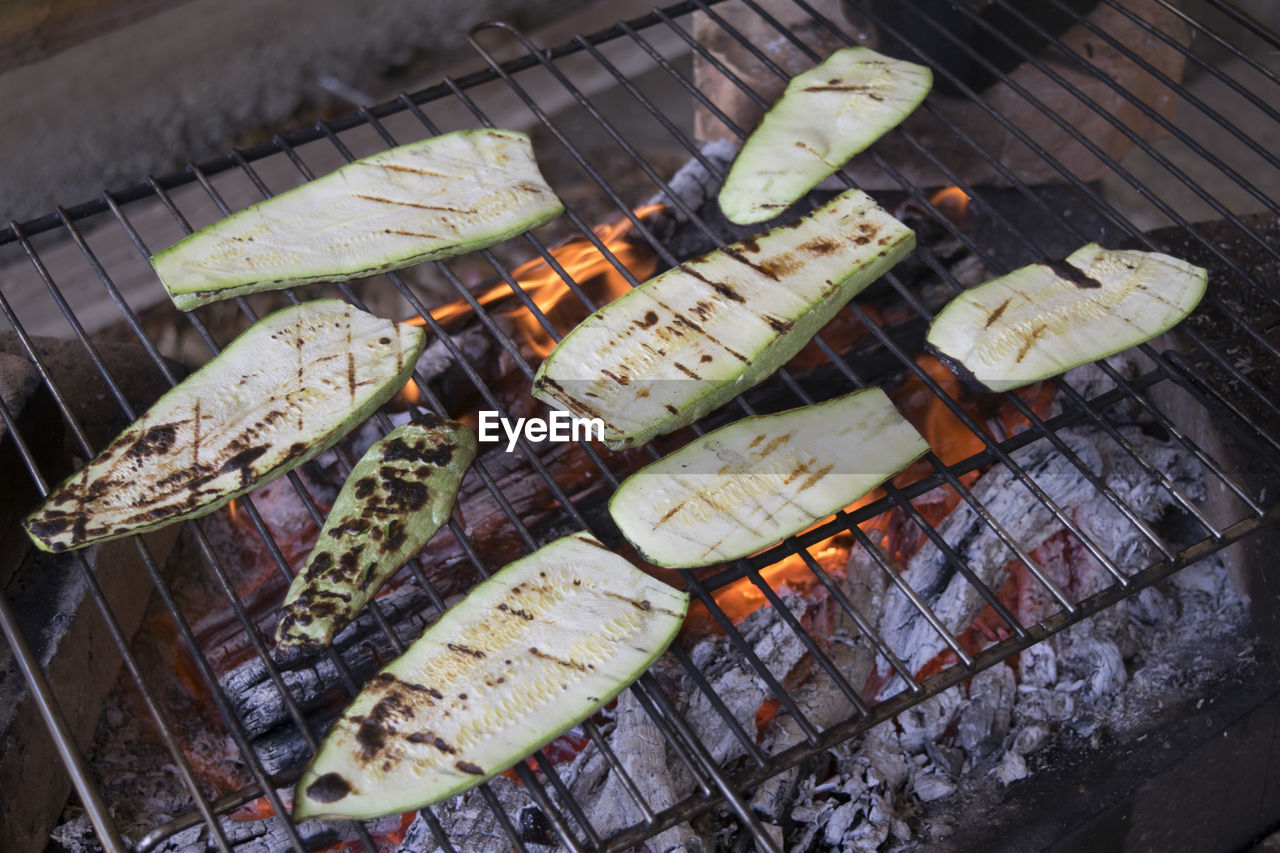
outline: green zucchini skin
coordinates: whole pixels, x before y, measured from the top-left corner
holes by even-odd
[[[928,451],[929,445],[877,387],[773,415],[744,418],[705,435],[625,479],[608,504],[612,516],[622,532],[649,562],[666,567],[696,567],[736,559],[761,550],[849,505]]]
[[[933,84],[930,68],[890,58],[863,47],[852,47],[836,51],[818,66],[792,79],[780,99],[770,109],[743,145],[718,196],[721,209],[729,220],[744,225],[771,219],[779,214],[836,171],[843,164],[906,118],[923,100]]]
[[[596,311],[564,337],[534,375],[533,396],[582,418],[602,418],[606,445],[616,449],[632,447],[689,424],[766,378],[800,350],[841,307],[914,248],[916,235],[858,190],[849,190],[797,222],[730,245],[666,271]]]
[[[928,343],[942,355],[960,363],[973,377],[993,391],[1011,390],[1122,351],[1167,331],[1188,315],[1202,298],[1207,286],[1207,270],[1168,255],[1130,250],[1107,250],[1090,243],[1056,264],[1032,264],[958,294],[934,319],[927,336]]]
[[[40,508],[25,519],[24,526],[36,546],[46,551],[63,551],[151,530],[178,520],[205,515],[234,498],[284,474],[331,446],[405,384],[425,343],[425,332],[418,327],[384,320],[358,310],[338,299],[303,303],[283,309],[257,322],[205,365],[170,390],[87,465],[55,489]]]
[[[329,732],[296,786],[293,817],[365,818],[404,812],[456,795],[498,774],[599,709],[648,668],[674,638],[687,609],[688,595],[651,578],[588,535],[580,532],[557,540],[500,570],[442,616],[405,653],[372,677]]]
[[[280,647],[325,647],[393,575],[448,521],[462,478],[477,454],[477,439],[473,430],[461,423],[426,414],[396,428],[369,448],[352,470],[334,504],[305,566],[295,577],[285,598],[275,636]]]
[[[152,257],[152,264],[177,308],[186,311],[207,303],[260,291],[369,275],[483,248],[526,231],[559,215],[564,206],[540,174],[528,136],[516,131],[487,129],[454,132],[385,151],[351,163],[323,177],[259,203],[196,232]]]

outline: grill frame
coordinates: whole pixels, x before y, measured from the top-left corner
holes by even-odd
[[[767,778],[859,733],[1280,519],[1280,506],[1253,499],[1249,488],[1228,475],[1221,464],[1185,434],[1182,443],[1209,465],[1209,471],[1248,506],[1248,514],[1231,525],[1215,526],[1206,519],[1207,534],[1203,542],[1176,552],[1133,514],[1066,445],[1056,433],[1081,416],[1108,432],[1114,440],[1122,440],[1104,414],[1115,401],[1134,400],[1177,434],[1177,428],[1144,393],[1159,382],[1172,381],[1196,398],[1217,422],[1234,423],[1246,438],[1261,439],[1274,450],[1260,448],[1273,473],[1280,473],[1274,424],[1262,423],[1220,390],[1196,381],[1198,365],[1211,362],[1240,381],[1253,399],[1280,416],[1265,392],[1237,371],[1219,350],[1191,329],[1187,333],[1198,360],[1141,346],[1156,367],[1134,381],[1104,366],[1117,389],[1087,402],[1062,379],[1055,380],[1059,393],[1074,403],[1076,414],[1044,421],[1013,395],[1005,396],[1032,425],[1028,431],[998,441],[961,409],[959,403],[912,361],[895,339],[858,304],[847,307],[880,345],[895,356],[985,442],[982,454],[948,467],[930,452],[934,474],[900,489],[889,486],[887,496],[852,513],[841,513],[819,528],[701,580],[691,572],[681,573],[695,599],[702,601],[776,699],[802,724],[809,741],[766,757],[722,707],[717,708],[755,766],[729,773],[713,763],[694,733],[651,674],[644,675],[632,690],[677,753],[689,765],[699,787],[682,801],[655,813],[632,782],[629,785],[646,820],[602,840],[569,795],[554,767],[541,753],[534,758],[543,776],[555,790],[563,809],[553,802],[546,786],[525,765],[516,769],[524,785],[551,823],[557,838],[569,849],[624,849],[660,831],[726,803],[764,849],[777,849],[742,795]],[[747,577],[775,607],[780,602],[759,571],[786,555],[799,554],[815,575],[834,592],[833,582],[804,548],[838,532],[849,532],[863,547],[869,544],[857,525],[893,507],[901,507],[998,611],[1004,608],[909,501],[942,483],[956,490],[1044,583],[1033,562],[957,478],[991,462],[1010,467],[1114,577],[1115,583],[1096,596],[1075,603],[1057,593],[1064,610],[1034,626],[1022,626],[1006,610],[1003,613],[1014,636],[976,655],[969,655],[884,561],[880,568],[920,606],[961,662],[922,683],[906,672],[907,691],[870,707],[840,678],[833,665],[811,641],[809,653],[842,684],[857,709],[857,716],[822,732],[806,722],[787,691],[775,680],[717,605],[711,593],[732,581]],[[355,159],[340,134],[363,126],[376,132],[388,147],[397,141],[383,125],[382,119],[409,112],[429,135],[440,130],[420,107],[453,98],[473,113],[478,124],[492,126],[481,106],[467,92],[483,84],[502,82],[524,104],[668,264],[677,261],[525,89],[518,76],[536,68],[549,73],[660,189],[668,188],[660,173],[608,121],[562,72],[555,61],[582,53],[609,74],[696,158],[703,158],[699,149],[632,85],[599,48],[616,39],[631,39],[695,99],[716,111],[714,104],[655,50],[642,34],[662,27],[688,42],[704,59],[719,63],[676,22],[694,12],[701,12],[733,36],[779,77],[787,76],[716,11],[722,0],[687,1],[593,34],[575,38],[571,43],[542,52],[506,24],[483,25],[472,32],[471,43],[489,68],[389,102],[191,167],[183,171],[0,231],[0,245],[15,244],[28,257],[41,283],[49,289],[121,410],[136,416],[69,305],[32,239],[48,232],[63,232],[78,248],[123,317],[170,383],[175,380],[135,313],[76,223],[109,213],[145,259],[150,254],[143,237],[130,222],[128,205],[157,198],[186,232],[192,229],[170,191],[196,183],[225,216],[232,211],[210,178],[237,169],[265,196],[272,194],[252,163],[278,154],[290,159],[304,180],[315,176],[297,149],[326,140],[346,160]],[[122,630],[83,555],[75,563],[110,630],[134,683],[139,687],[195,803],[195,811],[187,818],[157,828],[136,846],[148,850],[184,827],[203,821],[218,849],[232,849],[214,816],[264,794],[277,814],[286,815],[274,786],[291,780],[268,777],[202,652],[195,658],[256,784],[211,804],[202,795],[163,710],[150,691]],[[1061,509],[1056,507],[1009,455],[1030,442],[1047,439],[1131,521],[1162,557],[1136,573],[1115,565]],[[23,669],[77,790],[106,848],[126,849],[106,805],[67,729],[47,680],[21,634],[6,596],[0,596],[0,624]],[[314,751],[317,739],[236,596],[224,568],[197,522],[185,522],[198,544],[205,570],[229,598],[282,695],[293,721]],[[1101,212],[1137,240],[1151,242],[1091,188],[1036,146],[1017,123],[987,107],[992,119],[1032,146]],[[93,450],[4,293],[0,292],[0,309],[49,387],[67,423],[84,453]],[[411,308],[427,319],[428,329],[449,348],[490,407],[501,410],[498,399],[430,316],[430,310],[401,276],[392,273],[387,276]],[[1002,272],[999,264],[930,205],[922,190],[904,179],[873,149],[866,155],[989,268]],[[150,579],[192,650],[200,649],[148,547],[141,540],[134,540]],[[436,263],[493,337],[512,354],[531,380],[533,371],[446,263]],[[1224,304],[1211,290],[1205,300],[1279,363],[1280,352],[1255,325]],[[481,253],[553,339],[557,332],[508,270],[489,250]],[[0,401],[0,416],[42,495],[49,489],[8,408]],[[522,447],[569,517],[583,529],[591,528],[555,479],[526,444]],[[533,551],[537,542],[481,463],[475,467],[524,542]],[[524,47],[525,55],[499,63],[478,34],[496,28]],[[983,200],[944,163],[903,129],[893,130],[980,204]],[[566,280],[588,307],[595,308],[536,235],[525,236],[532,250]],[[971,140],[964,138],[1002,174],[1001,176],[1052,217],[1054,214],[1027,186]],[[1280,300],[1218,248],[1203,240],[1205,247],[1279,308]],[[565,214],[632,285],[638,284],[571,208]],[[289,573],[279,550],[250,499],[243,504],[260,536],[272,548],[281,571]],[[854,389],[869,384],[824,342],[818,344]],[[714,698],[714,689],[680,648],[675,656],[698,688]],[[517,849],[525,849],[516,831],[487,787],[481,790]],[[898,662],[867,620],[844,600],[842,606],[895,664]],[[903,299],[924,317],[928,310],[892,271],[885,278]],[[449,525],[482,578],[488,569],[455,521]],[[1141,192],[1144,188],[1130,173],[1094,145],[1094,154]],[[959,290],[960,285],[927,249],[916,250],[944,281]],[[813,60],[820,57],[796,33],[774,22],[779,32]],[[801,0],[792,0],[822,27],[843,38],[842,31]],[[610,486],[618,485],[606,459],[588,446],[588,454]],[[437,842],[443,849],[453,849],[431,809],[423,810]],[[188,315],[212,352],[219,348],[215,338],[196,315]],[[444,406],[426,383],[419,383],[427,407],[443,413]],[[585,733],[600,748],[608,752],[607,738],[592,723],[587,724]],[[1250,20],[1220,0],[1210,5],[1248,27]],[[1003,223],[1028,249],[1043,255],[1035,243],[1012,223]],[[1210,206],[1218,203],[1181,170],[1176,172]],[[416,579],[440,611],[445,605],[420,572]],[[294,484],[318,522],[323,516],[295,476]],[[357,684],[337,653],[329,653],[354,693]],[[811,400],[784,371],[780,380],[804,403]],[[300,836],[287,816],[282,825],[294,846],[303,847]],[[686,209],[695,224],[722,243],[714,228]],[[784,607],[777,608],[802,639],[808,636]],[[1223,208],[1224,219],[1252,236],[1241,219]],[[374,606],[375,615],[394,646],[403,648]],[[1162,210],[1191,234],[1195,233],[1175,209]],[[751,0],[737,1],[768,21],[769,15]],[[1280,47],[1280,42],[1253,21],[1253,32]],[[346,283],[337,287],[348,300],[362,304]],[[1035,57],[1027,57],[1037,68],[1052,76],[1055,72]],[[744,91],[763,107],[767,102],[743,82]],[[355,832],[373,850],[368,832],[357,823]],[[249,319],[256,318],[248,300],[238,300]],[[1273,168],[1280,168],[1280,160],[1261,151]],[[1271,211],[1280,213],[1280,204],[1264,197]],[[1256,103],[1278,121],[1280,117],[1263,102]],[[1037,109],[1052,120],[1057,119],[1043,104]],[[1261,248],[1280,257],[1275,248],[1258,241]],[[751,414],[751,407],[741,400],[735,405]],[[1238,174],[1224,172],[1229,178],[1247,184]],[[746,132],[718,115],[741,136]],[[870,10],[863,3],[852,3],[866,15]],[[390,427],[383,414],[379,423],[384,430]],[[1001,82],[1013,82],[993,68]],[[1076,131],[1077,141],[1093,146]],[[905,57],[927,62],[928,56]]]

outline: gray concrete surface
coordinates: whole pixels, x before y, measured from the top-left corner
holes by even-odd
[[[0,75],[0,218],[22,220],[46,213],[58,204],[71,205],[112,189],[222,153],[231,145],[257,141],[280,127],[339,107],[342,111],[401,69],[442,68],[466,59],[472,69],[483,64],[465,43],[468,27],[483,20],[503,19],[531,29],[575,11],[586,0],[363,0],[194,0],[75,46],[49,58]]]

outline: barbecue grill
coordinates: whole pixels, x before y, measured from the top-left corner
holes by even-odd
[[[1066,44],[1020,3],[994,0],[1018,34],[962,3],[906,2],[906,17],[873,0],[817,9],[805,0],[790,0],[786,21],[753,0],[692,0],[544,50],[505,24],[483,25],[470,36],[485,69],[243,150],[0,230],[0,250],[26,265],[2,284],[0,302],[17,355],[34,367],[36,393],[48,395],[78,456],[88,459],[106,442],[90,436],[79,404],[30,327],[37,303],[47,303],[100,384],[97,405],[123,424],[142,411],[113,345],[85,328],[90,313],[122,325],[166,386],[180,378],[140,319],[161,291],[157,280],[133,287],[151,252],[213,219],[370,152],[467,125],[494,126],[493,110],[528,111],[542,139],[665,267],[683,259],[657,220],[615,187],[608,170],[543,104],[568,97],[617,162],[647,177],[672,220],[717,246],[735,234],[679,190],[612,122],[581,81],[605,79],[622,87],[628,111],[661,127],[703,173],[722,176],[723,165],[664,112],[636,80],[651,73],[740,140],[749,131],[667,55],[674,45],[760,110],[771,101],[700,38],[711,30],[758,65],[771,86],[789,77],[771,42],[811,64],[870,24],[900,58],[933,65],[936,78],[991,125],[1019,143],[1111,233],[1139,248],[1187,253],[1211,267],[1210,293],[1178,337],[1141,346],[1141,370],[1126,371],[1103,362],[1104,390],[1051,381],[1061,409],[1049,415],[1015,394],[1003,395],[1026,428],[999,436],[962,404],[963,388],[944,382],[920,364],[921,328],[936,309],[898,270],[885,276],[885,291],[907,309],[890,317],[854,301],[843,313],[866,334],[850,358],[820,334],[816,345],[831,370],[820,391],[786,368],[765,387],[772,396],[730,404],[731,417],[776,404],[795,406],[874,384],[892,369],[918,383],[980,442],[979,451],[951,463],[931,454],[915,476],[888,484],[883,495],[758,555],[709,572],[680,571],[678,576],[778,711],[799,724],[800,740],[784,747],[762,746],[729,710],[699,662],[676,642],[673,665],[710,704],[747,758],[719,763],[653,672],[629,691],[694,782],[671,803],[651,803],[615,756],[598,719],[583,725],[583,742],[605,755],[641,819],[605,833],[594,825],[544,751],[514,773],[546,822],[533,834],[483,785],[481,794],[514,850],[549,842],[572,850],[625,849],[717,808],[733,815],[759,849],[781,850],[782,840],[751,806],[759,786],[1242,540],[1257,541],[1280,515],[1273,483],[1280,470],[1280,295],[1265,266],[1280,261],[1280,245],[1264,226],[1280,209],[1257,172],[1243,173]],[[1096,238],[1098,226],[1083,226],[958,124],[932,97],[920,109],[952,139],[946,152],[920,140],[909,122],[856,161],[906,208],[997,273]],[[220,818],[263,796],[285,843],[305,848],[280,792],[302,768],[272,772],[260,757],[241,712],[184,611],[152,541],[136,537],[124,546],[167,612],[252,781],[242,789],[211,799],[129,640],[136,616],[122,617],[91,557],[76,552],[64,565],[78,577],[167,749],[191,804],[189,815],[158,824],[132,847],[149,851],[195,826],[221,851],[237,848]],[[42,668],[38,637],[6,595],[0,597],[0,625],[80,802],[105,848],[128,848],[67,717],[69,674]],[[975,652],[930,608],[928,591],[912,589],[864,526],[895,508],[1000,618],[1002,638]],[[951,657],[940,670],[921,678],[808,548],[837,535],[848,537],[925,620]],[[1220,33],[1229,26],[1280,50],[1280,38],[1224,0],[1208,0],[1198,20],[1166,0],[1152,4],[1228,53],[1257,83],[1244,83],[1201,59],[1180,34],[1155,27],[1116,0],[1097,5],[1130,21],[1182,61],[1219,81],[1264,122],[1276,122],[1276,75]],[[1106,571],[1107,584],[1081,599],[1061,590],[977,495],[972,474],[995,467],[1003,470]],[[913,502],[938,487],[950,488],[1056,600],[1053,612],[1025,625]],[[847,698],[852,711],[832,726],[811,723],[785,679],[762,662],[716,594],[743,579],[776,611],[809,660]],[[770,566],[796,558],[889,667],[902,690],[870,695],[849,678],[766,578]],[[1050,448],[1128,522],[1150,556],[1132,565],[1113,559],[1020,460],[1037,445]],[[320,735],[233,583],[227,559],[199,521],[183,523],[201,572],[221,590],[296,735],[314,752]],[[1118,494],[1066,436],[1082,423],[1104,435],[1190,518],[1194,535],[1175,543]],[[1044,103],[1048,91],[1066,92],[1222,219],[1214,231],[1198,228],[1114,153]],[[582,528],[617,543],[601,505],[626,472],[599,446],[581,447],[605,490],[586,503],[523,440],[518,449],[555,503],[557,532]],[[1052,0],[1049,5],[1193,106],[1274,174],[1280,165],[1264,138],[1243,129],[1071,5]],[[399,318],[418,315],[486,408],[505,410],[504,398],[477,369],[407,274],[389,273],[378,284],[397,295]],[[1198,461],[1213,492],[1229,496],[1215,507],[1171,481],[1121,429],[1133,409]],[[1081,148],[1173,225],[1154,234],[1135,222],[1041,139],[1045,127]],[[0,402],[5,434],[20,465],[5,475],[44,495],[67,471],[42,453],[45,438],[7,394]],[[534,367],[493,312],[447,261],[434,264],[490,340],[531,381]],[[473,472],[527,552],[544,543],[552,526],[530,524],[504,494],[505,482],[493,469],[497,450],[479,458]],[[943,212],[932,193],[944,183],[958,188],[1014,253],[982,241]],[[563,334],[497,250],[480,253],[528,318],[555,341]],[[1048,228],[1034,232],[972,181],[961,161],[976,162]],[[1035,89],[952,33],[957,19],[1043,78]],[[539,230],[516,241],[556,273],[588,311],[597,307]],[[571,202],[564,218],[632,286],[637,279]],[[1266,213],[1263,219],[1235,213],[1199,178],[1207,164],[1217,182],[1233,183]],[[293,570],[251,497],[239,505],[285,579]],[[954,292],[965,286],[924,240],[912,260]],[[480,577],[497,569],[457,517],[448,527]],[[934,187],[916,182],[885,150],[892,144],[941,177]],[[990,82],[1010,88],[1025,106],[1016,116],[989,105],[981,90]],[[1172,137],[1186,156],[1175,160],[1129,125],[1142,119]],[[171,320],[192,326],[212,354],[225,345],[200,310]],[[465,849],[429,806],[420,813],[440,849]],[[1121,118],[1076,85],[1082,74],[1129,106]],[[419,373],[420,404],[444,415],[450,403]],[[359,686],[343,650],[329,653],[349,695]],[[374,605],[375,630],[397,651],[406,645]],[[426,574],[411,578],[439,613],[446,602]],[[290,482],[314,519],[324,515],[299,476]],[[340,295],[363,307],[370,289],[340,283]],[[242,325],[258,316],[253,299],[238,299]],[[744,34],[743,16],[771,36],[769,43]],[[356,823],[349,830],[372,851],[372,830]],[[861,182],[847,169],[836,176],[847,187]],[[11,515],[3,543],[20,534]],[[619,54],[641,58],[622,71]],[[89,275],[89,288],[63,289]]]

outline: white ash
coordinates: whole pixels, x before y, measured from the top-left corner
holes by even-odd
[[[949,799],[981,789],[999,790],[1039,772],[1046,745],[1067,734],[1103,749],[1109,741],[1136,738],[1152,720],[1152,710],[1201,689],[1233,663],[1203,649],[1223,647],[1204,638],[1243,635],[1246,613],[1220,557],[1214,556],[1024,651],[1015,662],[997,664],[858,738],[830,750],[825,761],[810,761],[762,786],[752,803],[761,819],[783,830],[787,851],[883,851],[915,849],[949,835],[953,819],[933,817]],[[1056,518],[1006,499],[1007,492],[1026,491],[998,467],[975,484],[974,492],[1028,552],[1044,544],[1044,571],[1075,600],[1104,589],[1115,579],[1081,548],[1056,550],[1051,538],[1061,530]],[[1145,566],[1153,553],[1131,524],[1090,486],[1077,469],[1050,461],[1056,454],[1032,446],[1019,453],[1023,465],[1116,564],[1129,573]],[[1070,429],[1061,436],[1141,518],[1153,524],[1173,505],[1173,499],[1109,438]],[[991,534],[976,530],[972,514],[963,503],[941,530],[963,558],[986,569],[993,591],[1003,582],[1011,553]],[[1190,498],[1202,497],[1203,486],[1192,459],[1138,430],[1125,428],[1122,433]],[[692,831],[712,825],[718,849],[748,849],[726,809],[693,822]],[[1017,617],[1027,626],[1053,613],[1058,605],[1042,591],[1019,600]],[[939,608],[962,629],[977,613],[982,599],[960,594]],[[717,661],[720,680],[733,678],[723,667],[723,639],[709,638],[690,652],[697,661]],[[860,548],[850,558],[850,586],[884,575]],[[927,654],[891,643],[904,657],[921,665],[944,646],[935,640]],[[793,721],[783,713],[761,737],[769,755],[774,737]],[[932,589],[935,604],[958,582],[954,576],[936,581]],[[882,581],[877,596],[890,600],[901,595]],[[933,567],[943,563],[935,547],[926,544]],[[752,615],[752,627],[766,624],[765,610]],[[785,656],[777,661],[779,670],[793,665]],[[777,801],[778,794],[792,795],[789,805]],[[757,688],[744,704],[749,705],[761,694]],[[891,613],[888,606],[861,611]],[[798,614],[799,603],[783,599]],[[863,594],[863,605],[878,597]]]
[[[1012,458],[1057,507],[1061,508],[1115,565],[1131,572],[1146,566],[1153,550],[1139,529],[1089,483],[1080,469],[1045,439],[1012,453]],[[1112,439],[1091,431],[1070,428],[1057,434],[1077,458],[1145,522],[1155,522],[1177,500]],[[1028,554],[1065,529],[1056,516],[1007,466],[995,466],[975,482],[971,492],[1010,535]],[[985,604],[976,587],[954,568],[941,548],[928,541],[909,561],[903,576],[953,635],[972,623]],[[939,527],[939,534],[992,592],[1003,584],[1013,552],[967,503],[961,503]],[[913,673],[917,671],[947,646],[913,603],[897,588],[890,591],[878,624],[884,639]],[[1125,427],[1119,431],[1160,472],[1191,498],[1204,495],[1194,457],[1146,435],[1139,428]],[[1095,593],[1115,580],[1098,565],[1086,577],[1076,578],[1065,592],[1078,599]],[[1038,604],[1049,609],[1032,623],[1058,609],[1055,601],[1041,587]],[[882,697],[899,692],[906,684],[895,676],[880,693]],[[880,661],[880,674],[890,675],[889,663]],[[1104,655],[1106,650],[1094,649],[1091,654]]]

